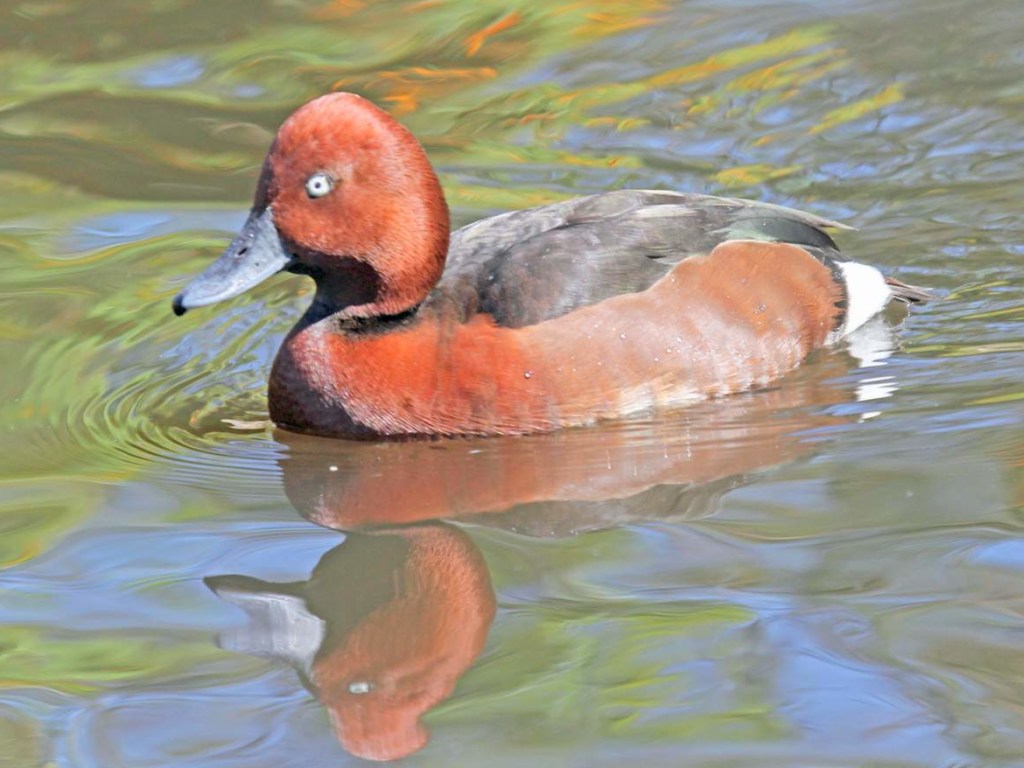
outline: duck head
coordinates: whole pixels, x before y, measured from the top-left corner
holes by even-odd
[[[448,247],[449,219],[442,189],[422,147],[407,129],[369,101],[350,93],[332,93],[301,106],[282,125],[265,159],[249,219],[221,257],[190,283],[173,301],[175,314],[237,296],[280,271],[309,275],[318,284],[314,306],[321,315],[341,313],[348,317],[374,317],[400,314],[416,308],[441,276]]]

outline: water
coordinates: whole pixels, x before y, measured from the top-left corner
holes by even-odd
[[[1019,765],[1024,754],[1024,663],[1018,649],[1024,624],[1024,281],[1023,277],[1024,18],[1013,0],[770,1],[555,3],[540,2],[126,3],[35,0],[0,3],[0,304],[0,766],[318,766],[405,755],[407,765],[892,765]],[[614,187],[659,187],[741,195],[804,208],[858,227],[840,238],[845,252],[944,296],[905,319],[894,315],[852,347],[819,355],[777,388],[642,422],[530,438],[377,445],[319,441],[267,430],[263,389],[272,353],[310,294],[301,278],[280,278],[227,306],[172,318],[169,298],[225,245],[242,220],[263,153],[279,121],[299,103],[334,87],[360,91],[392,111],[420,136],[441,174],[456,221]]]

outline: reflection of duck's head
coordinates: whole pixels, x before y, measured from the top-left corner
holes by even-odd
[[[375,610],[340,643],[318,659],[313,674],[341,741],[350,752],[370,759],[390,759],[410,753],[424,745],[428,737],[418,718],[450,694],[460,676],[481,651],[496,607],[485,563],[468,536],[454,528],[438,525],[403,529],[393,534],[407,540],[407,556],[401,569],[394,569],[393,597]]]
[[[482,650],[496,606],[485,562],[467,534],[448,524],[431,524],[349,535],[344,543],[324,555],[307,583],[276,584],[235,576],[212,577],[207,583],[220,597],[239,605],[251,615],[250,625],[241,631],[221,637],[224,647],[255,654],[285,657],[298,668],[327,710],[342,746],[352,754],[369,759],[388,760],[408,755],[422,747],[429,737],[419,718],[451,693],[458,679]]]

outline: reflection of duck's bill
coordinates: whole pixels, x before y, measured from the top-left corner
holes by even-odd
[[[226,650],[256,656],[283,660],[296,667],[309,677],[315,657],[326,635],[326,623],[310,612],[305,600],[297,594],[290,593],[287,585],[275,584],[244,576],[227,575],[208,577],[203,581],[219,598],[240,608],[248,615],[248,622],[245,626],[223,631],[218,637],[218,645]]]

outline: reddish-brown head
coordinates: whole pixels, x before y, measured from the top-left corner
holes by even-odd
[[[422,147],[407,129],[367,100],[350,93],[333,93],[316,99],[299,108],[283,123],[264,163],[250,220],[222,257],[184,290],[175,301],[176,312],[238,294],[281,269],[310,275],[318,282],[317,301],[323,311],[364,317],[397,314],[413,308],[423,300],[440,277],[448,248],[449,220],[442,189]]]
[[[273,211],[276,227],[285,241],[298,247],[299,261],[332,279],[334,270],[353,271],[355,279],[379,280],[379,284],[363,286],[375,293],[372,309],[353,307],[353,314],[393,314],[410,308],[422,301],[441,275],[448,246],[449,219],[441,187],[422,148],[410,132],[369,101],[349,93],[333,93],[311,101],[292,114],[281,127],[268,157],[257,199],[264,198]],[[371,268],[361,275],[360,266]],[[358,264],[344,265],[346,258]]]

